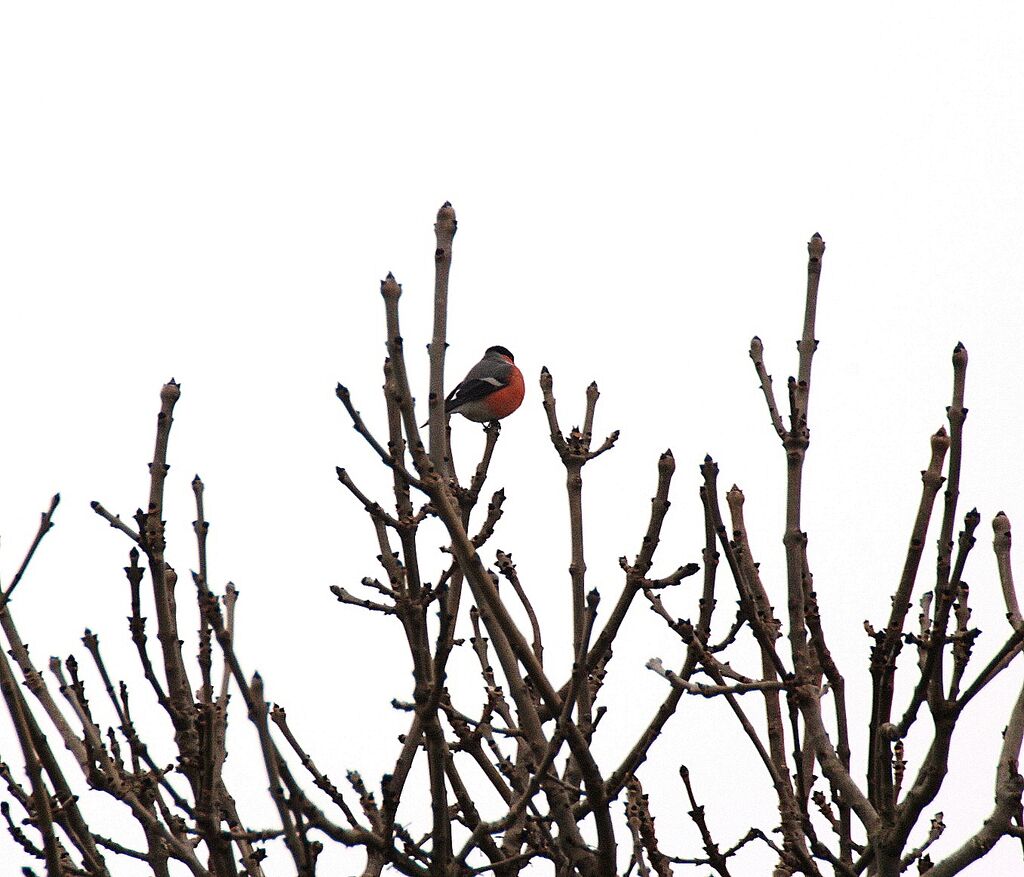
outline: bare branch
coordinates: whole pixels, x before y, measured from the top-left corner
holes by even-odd
[[[996,557],[1002,591],[1007,611],[1007,618],[1014,629],[1020,628],[1024,623],[1019,606],[1010,561],[1011,535],[1011,527],[1009,519],[1004,512],[999,511],[993,520],[992,524],[994,535],[993,546]]]
[[[749,353],[759,379],[761,388],[767,404],[772,424],[780,438],[784,440],[786,435],[786,431],[776,403],[772,383],[772,377],[768,373],[763,360],[763,345],[759,337],[755,336],[751,340]]]
[[[789,683],[773,680],[751,680],[733,684],[711,685],[687,681],[671,670],[665,667],[660,658],[651,658],[645,666],[667,680],[672,686],[681,690],[685,693],[702,696],[708,698],[725,694],[740,694],[757,691],[779,691],[791,687]]]
[[[0,610],[8,603],[14,590],[22,579],[38,547],[45,536],[53,526],[53,515],[60,501],[60,494],[56,493],[52,498],[49,508],[41,514],[41,519],[39,527],[32,541],[20,566],[6,590],[0,589]]]
[[[97,500],[90,503],[91,508],[101,517],[108,521],[111,527],[124,533],[137,544],[141,544],[141,534],[123,522],[120,516],[114,515],[106,509]]]
[[[449,277],[451,265],[453,240],[457,230],[457,223],[455,211],[447,200],[438,211],[435,227],[436,247],[434,258],[435,263],[434,316],[432,340],[428,348],[430,356],[430,394],[428,400],[430,415],[429,429],[430,451],[436,470],[448,474],[447,468],[450,464],[450,452],[448,446],[448,435],[445,427],[444,404],[445,397],[443,380],[445,360]]]

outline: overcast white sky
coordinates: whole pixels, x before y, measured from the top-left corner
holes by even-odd
[[[511,552],[545,615],[549,662],[569,661],[567,552],[563,475],[549,442],[535,380],[543,364],[553,372],[564,427],[582,418],[584,386],[599,381],[598,431],[622,430],[619,448],[586,469],[590,581],[610,601],[621,581],[615,558],[636,552],[655,483],[657,454],[671,446],[680,467],[657,571],[699,558],[702,536],[697,467],[706,452],[746,491],[748,524],[769,590],[783,606],[782,493],[784,463],[746,354],[750,336],[759,333],[778,383],[794,370],[809,235],[826,238],[805,509],[816,588],[847,677],[855,686],[868,661],[862,619],[882,622],[902,561],[932,434],[943,422],[955,342],[970,349],[963,512],[976,504],[984,520],[970,568],[981,664],[1005,636],[988,523],[1000,508],[1024,523],[1022,318],[1024,278],[1024,15],[1017,4],[728,4],[589,4],[492,6],[187,4],[4,4],[0,12],[0,412],[0,573],[8,583],[53,491],[63,495],[56,523],[13,607],[36,661],[77,651],[87,625],[114,656],[127,642],[126,540],[90,512],[93,498],[127,517],[145,501],[159,386],[173,375],[183,386],[171,442],[168,505],[172,563],[182,572],[194,567],[190,479],[198,471],[207,483],[212,584],[240,586],[239,649],[336,779],[355,767],[374,785],[391,763],[403,721],[387,704],[411,689],[401,640],[388,621],[339,606],[326,588],[376,573],[369,524],[333,476],[342,464],[383,499],[387,478],[347,424],[333,385],[346,382],[373,427],[384,423],[379,394],[384,347],[378,282],[390,269],[404,285],[404,332],[424,403],[425,345],[430,333],[434,212],[447,199],[458,211],[449,324],[451,383],[493,343],[511,347],[528,380],[528,399],[502,433],[492,478],[510,494],[496,546]],[[684,704],[643,774],[668,852],[698,852],[675,770],[685,760],[722,845],[775,817],[768,784],[744,748],[735,758],[716,749],[730,719],[704,702]],[[949,789],[937,803],[950,826],[934,857],[955,848],[989,813],[1000,728],[1023,675],[1018,665],[974,713],[976,732],[956,750]],[[654,653],[678,665],[679,646],[640,610],[615,658],[603,759],[613,764],[665,687],[642,663]],[[1007,841],[971,873],[1009,873],[1021,852]],[[455,422],[464,462],[483,444],[477,426]],[[0,718],[0,754],[19,763],[10,723]],[[697,614],[693,588],[672,595],[676,615]],[[239,713],[235,763],[252,734]],[[866,712],[851,719],[862,759]]]

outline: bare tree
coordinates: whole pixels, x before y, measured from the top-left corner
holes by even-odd
[[[825,246],[818,234],[810,240],[805,315],[796,377],[788,379],[786,415],[778,405],[758,337],[749,350],[786,463],[785,614],[777,617],[747,535],[741,490],[726,490],[724,513],[714,460],[703,461],[704,558],[653,577],[676,464],[670,451],[661,454],[649,520],[633,559],[621,558],[622,585],[599,623],[602,595],[587,586],[583,516],[583,468],[615,445],[617,432],[597,443],[592,433],[599,392],[588,386],[584,423],[565,432],[558,417],[551,374],[542,370],[540,384],[553,448],[565,470],[570,520],[573,666],[561,677],[544,664],[541,623],[508,553],[487,549],[503,513],[504,491],[482,498],[501,426],[488,424],[483,455],[471,472],[457,470],[443,406],[448,278],[457,220],[449,203],[437,215],[436,277],[427,434],[419,432],[398,315],[401,287],[390,274],[381,284],[387,333],[383,391],[389,434],[374,436],[343,385],[336,391],[355,428],[391,476],[392,494],[386,503],[367,494],[345,468],[337,477],[366,511],[376,536],[381,574],[363,579],[364,595],[331,588],[340,603],[392,619],[404,633],[415,686],[394,705],[408,714],[408,731],[377,793],[352,771],[342,787],[321,770],[293,733],[283,708],[268,704],[260,674],[248,674],[234,646],[235,587],[215,595],[207,578],[207,528],[201,480],[194,479],[198,651],[186,660],[179,630],[178,577],[168,562],[163,515],[169,434],[180,388],[173,380],[162,388],[148,500],[129,522],[94,502],[94,510],[131,543],[126,571],[131,597],[130,632],[148,692],[170,721],[177,764],[158,765],[133,719],[128,686],[107,671],[97,637],[87,630],[82,640],[94,668],[85,675],[74,658],[50,660],[49,677],[34,664],[14,620],[12,598],[58,507],[55,496],[19,569],[0,594],[0,620],[8,651],[0,656],[0,686],[17,735],[23,771],[0,764],[8,794],[2,811],[12,838],[53,877],[112,874],[111,857],[137,859],[160,877],[182,869],[198,877],[263,877],[266,856],[275,855],[277,872],[314,875],[325,842],[363,850],[367,877],[389,870],[416,877],[483,874],[514,877],[543,859],[557,875],[675,874],[700,866],[724,877],[749,843],[772,849],[776,875],[897,875],[912,868],[935,877],[959,873],[1006,835],[1024,840],[1018,759],[1024,730],[1024,690],[1010,709],[998,761],[994,809],[974,834],[933,863],[929,856],[944,829],[942,815],[926,815],[947,774],[951,743],[967,708],[1024,648],[1024,628],[1010,568],[1010,522],[1001,511],[993,520],[994,546],[1010,629],[982,669],[967,673],[979,631],[970,626],[969,590],[962,577],[981,516],[970,510],[956,542],[967,351],[955,347],[949,427],[934,434],[905,564],[882,629],[869,626],[871,712],[866,738],[851,733],[844,678],[829,650],[815,595],[801,513],[819,279]],[[638,774],[682,699],[723,698],[744,732],[777,796],[779,809],[725,849],[714,837],[685,765],[677,768],[704,849],[684,855],[673,838],[660,837]],[[655,659],[647,665],[667,683],[663,701],[612,763],[600,764],[593,745],[606,710],[601,693],[619,634],[631,610],[650,606],[681,642],[677,670]],[[224,777],[230,691],[239,693],[258,735],[265,777],[278,818],[271,826],[251,827]],[[118,801],[141,829],[142,845],[103,836],[92,828],[87,805],[97,793]],[[908,622],[933,513],[943,487],[934,583],[921,594],[917,628]],[[694,620],[675,615],[665,592],[702,572]],[[417,759],[426,767],[430,815],[402,809]],[[476,662],[481,685],[474,693],[453,692],[445,683],[454,660]],[[420,526],[430,517],[444,525],[446,562],[434,570]],[[906,698],[896,696],[897,658],[906,644],[917,651]],[[921,719],[929,726],[930,745],[914,762],[902,742]],[[141,591],[148,582],[156,612],[156,645],[150,642]],[[722,593],[739,602],[736,616],[713,626]],[[100,715],[87,698],[87,675],[109,701]],[[742,672],[741,639],[752,643],[761,663]],[[866,777],[850,768],[854,742],[867,752]],[[82,775],[69,778],[63,746]]]

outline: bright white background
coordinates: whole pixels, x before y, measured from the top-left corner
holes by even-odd
[[[458,211],[449,323],[451,383],[494,342],[511,347],[528,378],[528,400],[502,432],[491,485],[507,487],[506,517],[490,547],[511,551],[544,618],[549,665],[568,666],[568,555],[562,471],[548,440],[535,379],[544,364],[554,373],[564,428],[582,417],[584,386],[599,381],[598,431],[623,430],[618,449],[586,468],[589,583],[611,604],[621,581],[615,558],[637,552],[661,451],[671,446],[680,466],[656,574],[701,557],[698,462],[709,452],[721,463],[723,484],[744,487],[751,535],[770,592],[782,607],[782,457],[746,354],[751,334],[760,334],[779,389],[795,367],[808,239],[817,230],[826,238],[804,520],[817,590],[835,651],[853,687],[868,665],[863,619],[883,623],[916,508],[929,437],[943,422],[955,342],[970,349],[962,513],[976,504],[984,520],[968,574],[980,639],[978,669],[1006,635],[988,527],[998,509],[1024,522],[1024,477],[1020,465],[1024,251],[1024,17],[1016,4],[861,4],[847,12],[817,4],[738,4],[716,10],[681,4],[478,7],[192,4],[19,5],[0,10],[0,412],[0,572],[8,583],[53,491],[63,494],[57,520],[12,607],[37,662],[81,649],[83,627],[97,631],[110,660],[128,667],[126,541],[89,511],[94,498],[128,518],[145,501],[159,387],[172,375],[183,384],[171,442],[167,511],[172,562],[183,576],[183,606],[194,561],[190,480],[199,471],[207,485],[212,585],[239,585],[239,650],[248,672],[258,669],[319,763],[339,782],[354,767],[374,786],[391,766],[405,719],[388,705],[412,689],[397,624],[336,603],[326,588],[376,574],[370,526],[333,475],[339,463],[384,500],[387,479],[346,421],[333,386],[345,381],[373,428],[381,428],[382,313],[377,284],[390,269],[404,285],[404,333],[424,404],[425,345],[430,333],[434,212],[447,199]],[[666,852],[700,855],[676,769],[686,761],[718,841],[727,847],[753,824],[768,829],[776,815],[767,780],[719,704],[686,701],[642,770]],[[1023,674],[1016,665],[993,693],[972,706],[973,731],[956,745],[948,788],[937,803],[949,826],[933,857],[955,848],[989,814],[1000,730]],[[654,654],[677,666],[682,650],[641,606],[615,654],[600,759],[611,769],[666,690],[642,662]],[[971,873],[1010,873],[1021,849],[1006,840]],[[239,711],[229,767],[241,771],[254,735]],[[477,426],[454,423],[464,465],[482,444]],[[247,821],[256,828],[274,822],[257,779]],[[695,585],[670,596],[673,613],[696,617]],[[864,758],[865,701],[854,697],[855,757]],[[20,764],[10,722],[1,719],[0,755]],[[3,876],[25,862],[0,838]],[[741,874],[769,867],[753,852],[734,869]],[[721,593],[722,622],[732,618],[732,598]],[[911,761],[923,751],[924,735],[908,743]],[[403,817],[423,830],[413,801]],[[140,713],[146,691],[131,674]]]

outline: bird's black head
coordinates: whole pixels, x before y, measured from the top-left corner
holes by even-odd
[[[488,348],[486,351],[485,355],[493,354],[497,354],[502,356],[513,362],[514,362],[514,355],[506,348],[500,345],[496,345]]]

